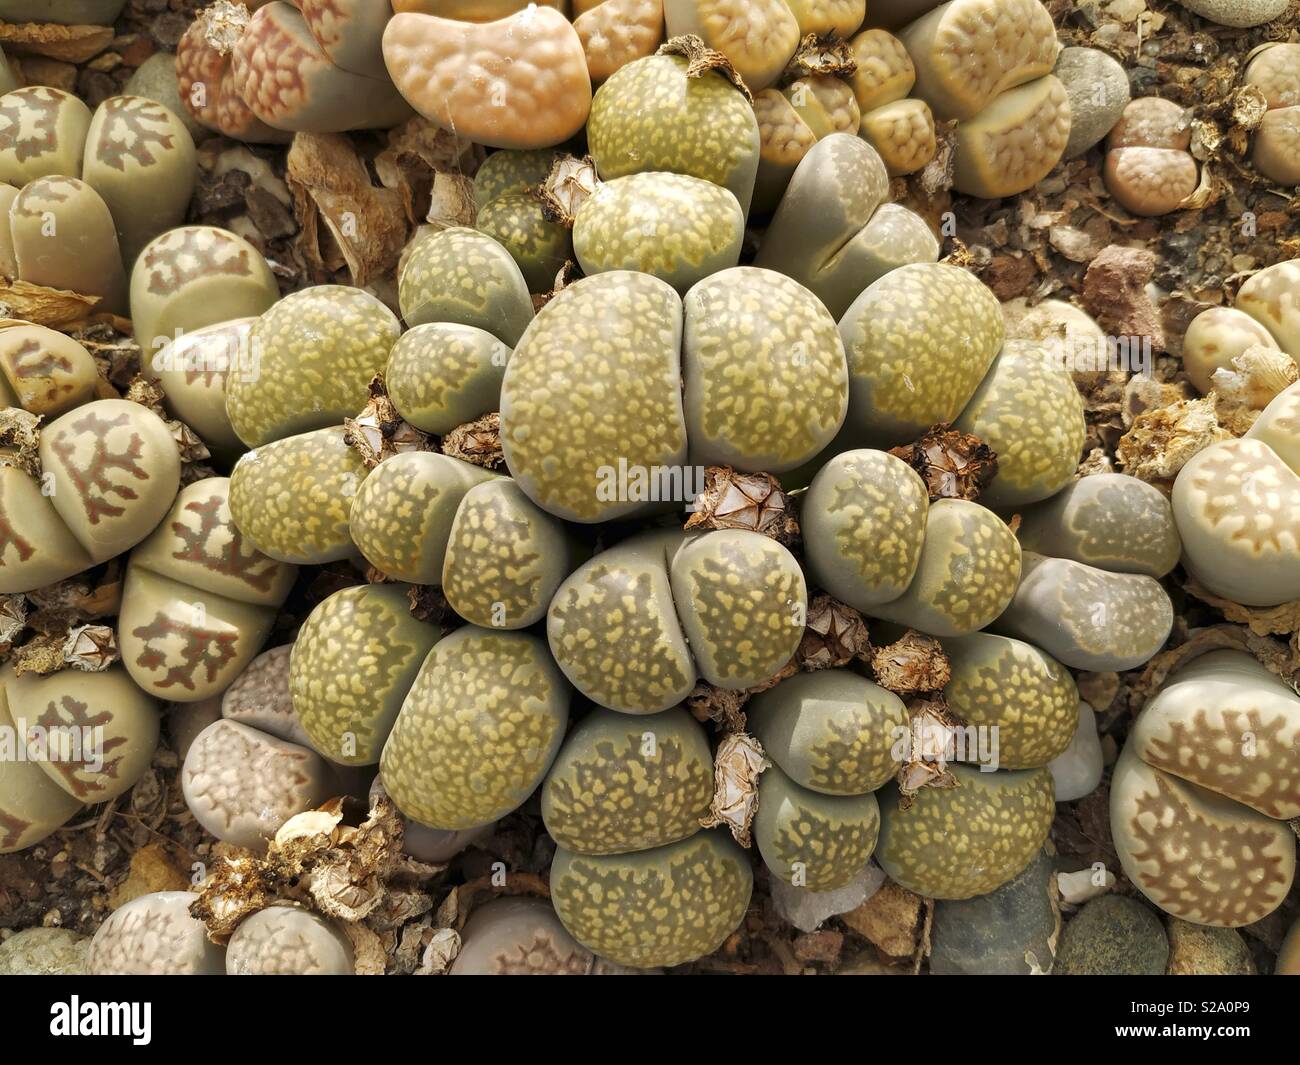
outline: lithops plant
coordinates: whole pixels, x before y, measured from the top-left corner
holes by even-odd
[[[0,0],[0,19],[10,22],[52,23],[66,25],[113,25],[122,9],[126,0]]]
[[[352,975],[354,971],[354,951],[350,940],[330,922],[316,913],[296,906],[278,905],[268,907],[241,921],[227,943],[225,955],[225,971],[229,975]]]
[[[358,1],[287,3],[275,0],[242,19],[225,10],[221,19],[201,14],[182,38],[176,51],[181,93],[195,119],[237,140],[280,141],[285,131],[322,133],[395,126],[411,114],[385,70],[380,44],[390,13],[385,6]]]
[[[128,564],[118,624],[119,640],[126,669],[145,691],[176,702],[197,701],[221,693],[260,650],[296,576],[296,567],[272,560],[247,544],[231,520],[229,504],[229,479],[211,477],[184,487],[159,527],[132,552]]]
[[[1199,313],[1187,327],[1182,344],[1183,368],[1192,384],[1204,395],[1215,389],[1214,374],[1220,370],[1232,370],[1234,361],[1253,347],[1263,347],[1277,352],[1278,344],[1266,326],[1242,310],[1230,307],[1213,307]]]
[[[226,403],[228,381],[232,374],[257,374],[258,367],[251,339],[255,318],[240,318],[186,332],[155,352],[149,359],[149,369],[164,390],[164,404],[172,415],[193,429],[214,452],[233,454],[245,450],[231,423]]]
[[[1268,109],[1255,133],[1251,158],[1256,169],[1268,179],[1284,186],[1300,185],[1300,43],[1275,43],[1256,52],[1246,68],[1242,82],[1263,92]]]
[[[204,923],[188,912],[198,896],[186,891],[166,891],[141,895],[112,912],[93,937],[89,952],[90,971],[94,975],[150,975],[154,976],[215,975],[225,972],[224,948],[210,941]]]
[[[0,402],[52,419],[94,398],[98,376],[93,359],[82,345],[64,334],[43,326],[12,320],[8,323],[0,322]]]
[[[1020,582],[1007,609],[997,619],[993,627],[1004,634],[1034,642],[1061,662],[1073,668],[1097,672],[1133,669],[1150,659],[1164,644],[1173,626],[1174,612],[1167,593],[1157,580],[1142,573],[1112,572],[1066,558],[1049,558],[1027,550],[1023,554]]]
[[[663,0],[575,0],[573,26],[582,44],[591,82],[598,85],[620,68],[633,61],[653,54],[664,38],[664,19]]]
[[[122,95],[106,99],[94,113],[87,134],[81,178],[101,195],[113,215],[123,260],[129,268],[141,250],[158,234],[183,222],[197,177],[196,155],[192,137],[180,118],[166,107],[143,97]]]
[[[799,79],[784,90],[769,87],[756,95],[753,104],[760,135],[760,159],[752,206],[756,213],[766,214],[775,208],[798,164],[820,138],[833,132],[856,133],[861,121],[861,113],[851,88],[842,80],[825,75]]]
[[[383,369],[402,329],[397,316],[375,297],[354,287],[326,285],[313,287],[290,294],[264,313],[252,328],[245,360],[227,378],[227,412],[236,433],[244,443],[253,448],[296,434],[327,428],[360,411],[366,402],[368,382]]]
[[[118,244],[114,220],[107,204],[95,189],[75,177],[49,176],[36,179],[25,185],[9,206],[8,221],[12,253],[18,277],[24,281],[101,298],[103,309],[120,314],[127,309],[127,281]]]
[[[594,963],[593,955],[574,940],[561,923],[553,908],[543,900],[520,897],[495,899],[475,908],[462,931],[462,947],[449,971],[449,975],[587,975]]]
[[[893,751],[900,737],[906,733],[909,715],[898,696],[848,670],[832,669],[795,675],[752,697],[746,706],[750,729],[770,759],[798,786],[823,795],[854,796],[876,791],[892,777],[899,767]]]
[[[143,97],[162,105],[179,118],[196,141],[208,135],[210,131],[193,116],[181,98],[177,68],[176,57],[172,52],[157,51],[137,67],[122,89],[123,95]]]
[[[738,264],[744,232],[745,216],[732,192],[703,179],[671,173],[644,172],[602,183],[576,212],[573,229],[573,248],[578,262],[587,275],[614,270],[633,270],[649,273],[667,282],[682,295],[702,279]]]
[[[411,452],[386,459],[365,477],[351,505],[349,521],[350,536],[365,559],[382,573],[397,580],[426,585],[440,583],[453,520],[464,496],[473,487],[499,475],[457,459],[431,452]]]
[[[1079,478],[1050,499],[1020,512],[1022,519],[1017,535],[1024,550],[1067,559],[1112,572],[1145,574],[1155,578],[1166,576],[1177,564],[1182,546],[1168,497],[1154,486],[1126,474],[1102,473]]]
[[[1199,182],[1199,167],[1190,152],[1191,130],[1186,110],[1173,102],[1155,97],[1141,97],[1130,102],[1108,136],[1104,175],[1108,191],[1126,210],[1141,216],[1160,216],[1178,209],[1195,191]]]
[[[294,710],[290,683],[291,659],[294,645],[290,643],[266,650],[253,659],[219,698],[219,716],[307,747],[311,747],[311,741]]]
[[[1220,25],[1241,28],[1257,26],[1274,20],[1285,12],[1288,5],[1286,0],[1178,0],[1182,6],[1205,19]]]
[[[1018,875],[1031,861],[1048,836],[1055,810],[1053,780],[1047,769],[986,772],[964,765],[950,766],[957,786],[949,788],[923,787],[904,809],[896,785],[891,784],[880,793],[881,830],[874,857],[891,879],[903,887],[929,898],[960,899],[989,893]]]
[[[796,50],[801,37],[800,26],[785,0],[760,0],[748,3],[736,3],[731,0],[664,0],[664,11],[669,38],[691,34],[701,38],[705,45],[725,55],[751,90],[761,91],[777,79]]]
[[[526,281],[509,252],[490,236],[462,227],[452,227],[419,240],[408,257],[399,275],[399,294],[402,316],[408,327],[434,323],[453,323],[485,330],[512,349],[534,316],[533,306]]]
[[[1300,282],[1300,260],[1289,260],[1266,268],[1251,276],[1238,291],[1234,304],[1237,309],[1243,311],[1266,327],[1283,350],[1294,355],[1300,351],[1300,297],[1297,293]]]
[[[438,628],[411,616],[406,589],[398,584],[360,586],[341,590],[319,603],[304,623],[295,642],[290,667],[290,686],[295,714],[316,749],[326,753],[331,760],[350,765],[369,765],[378,762],[385,742],[427,655],[438,640]]]
[[[0,180],[19,187],[39,178],[50,176],[80,176],[87,132],[91,122],[91,112],[84,102],[72,94],[47,86],[28,86],[0,96]]]
[[[620,854],[671,844],[697,833],[713,798],[713,760],[704,728],[680,707],[643,719],[598,708],[577,724],[561,748],[541,790],[542,815],[548,834],[560,845],[576,853],[593,855]]]
[[[336,778],[329,764],[315,751],[241,723],[223,718],[204,729],[192,742],[181,769],[180,780],[187,807],[201,826],[218,839],[257,852],[263,851],[280,827],[294,815],[315,808],[335,793]]]
[[[1065,153],[1071,126],[1070,102],[1064,87],[1054,75],[1048,75],[1004,92],[976,116],[960,123],[957,127],[953,186],[958,192],[991,199],[1010,196],[1030,189],[1050,173]]]
[[[499,408],[501,384],[511,352],[507,345],[482,328],[450,322],[420,324],[403,334],[390,351],[384,378],[391,402],[406,421],[420,430],[436,435],[447,435],[451,430]]]
[[[587,129],[588,145],[603,180],[644,172],[671,172],[701,178],[730,190],[747,214],[758,166],[760,147],[758,125],[747,95],[717,70],[692,66],[683,55],[658,54],[629,63],[610,77],[594,94]],[[663,130],[673,130],[673,137],[663,137]]]
[[[714,952],[740,923],[750,902],[753,878],[749,861],[739,846],[720,830],[710,830],[662,847],[621,855],[580,855],[559,847],[550,871],[552,902],[562,923],[577,941],[610,961],[639,968],[678,965]]]
[[[98,400],[77,408],[54,420],[42,431],[39,452],[44,477],[39,480],[15,465],[0,466],[0,591],[23,593],[66,578],[131,549],[152,531],[171,506],[180,484],[180,456],[170,431],[159,417],[143,406],[123,400]]]
[[[343,427],[334,427],[279,440],[244,454],[232,471],[229,498],[232,519],[246,540],[257,550],[278,561],[299,564],[320,564],[353,556],[356,551],[348,530],[351,503],[367,472],[360,455],[345,441]]]
[[[573,568],[578,552],[560,521],[534,505],[511,479],[494,477],[466,490],[457,508],[448,535],[440,583],[448,604],[467,621],[488,628],[523,629],[542,619],[561,582]]]
[[[918,214],[888,202],[889,174],[879,154],[863,139],[834,133],[821,139],[800,161],[761,243],[754,265],[786,273],[812,291],[835,318],[840,319],[867,286],[907,263],[934,263],[939,253],[939,242]]]
[[[1289,893],[1296,870],[1296,840],[1285,820],[1300,815],[1300,800],[1295,753],[1300,733],[1300,699],[1290,687],[1244,652],[1221,650],[1198,657],[1174,673],[1137,718],[1115,771],[1110,793],[1112,834],[1126,875],[1153,903],[1175,916],[1202,925],[1237,927],[1258,921],[1274,910]]]
[[[150,242],[138,257],[130,277],[130,308],[136,341],[145,355],[141,364],[148,375],[153,354],[182,334],[236,319],[261,315],[280,297],[277,282],[266,260],[249,242],[229,231],[207,226],[189,226],[170,230]]]
[[[768,767],[759,779],[757,812],[753,824],[754,839],[762,859],[773,876],[788,883],[814,891],[832,891],[846,884],[862,872],[876,845],[879,829],[879,807],[874,794],[843,796],[821,794],[799,786],[776,767]]]
[[[566,18],[552,8],[532,6],[488,24],[474,24],[417,12],[395,14],[383,34],[383,54],[394,83],[417,112],[442,127],[483,145],[506,148],[539,148],[561,143],[583,128],[592,104],[591,84],[582,40]]]
[[[791,659],[802,635],[807,595],[803,575],[789,550],[759,534],[741,530],[721,530],[684,539],[678,534],[646,532],[594,557],[566,578],[548,609],[547,632],[556,662],[579,691],[601,705],[627,713],[655,713],[683,700],[699,676],[720,687],[741,690],[771,678]]]
[[[510,251],[532,292],[547,293],[554,287],[557,275],[574,256],[570,228],[548,214],[548,209],[531,189],[523,188],[505,192],[479,208],[475,222],[476,228],[495,239]]]
[[[1183,561],[1189,573],[1212,593],[1250,606],[1271,606],[1300,597],[1300,443],[1300,385],[1293,385],[1275,398],[1261,414],[1245,437],[1219,442],[1194,455],[1180,471],[1172,492],[1173,512],[1183,544]]]
[[[555,757],[567,726],[570,689],[541,639],[526,633],[494,631],[467,625],[439,641],[429,653],[404,702],[382,751],[381,770],[384,786],[400,810],[414,820],[434,828],[465,829],[493,821],[519,807],[539,785]]]

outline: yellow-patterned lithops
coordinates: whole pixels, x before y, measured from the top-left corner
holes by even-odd
[[[250,546],[231,521],[228,478],[207,478],[184,487],[158,529],[131,552],[117,628],[125,666],[135,681],[150,694],[176,702],[193,702],[222,692],[262,648],[278,609],[294,582],[296,567],[274,561]]]
[[[1276,909],[1291,889],[1296,867],[1296,839],[1286,820],[1300,815],[1300,765],[1295,756],[1300,737],[1300,700],[1289,686],[1242,651],[1218,650],[1195,659],[1175,672],[1136,719],[1113,777],[1110,806],[1112,834],[1126,875],[1153,903],[1174,916],[1202,925],[1237,927],[1258,921]]]
[[[445,435],[455,428],[500,408],[501,384],[511,352],[505,343],[480,327],[449,322],[419,325],[405,332],[389,352],[385,380],[391,401],[406,421],[429,434]]]
[[[558,751],[568,720],[570,688],[551,658],[544,641],[532,635],[466,626],[444,638],[430,651],[405,700],[382,752],[381,773],[386,790],[404,815],[433,828],[464,829],[496,820],[520,806],[540,783]]]
[[[579,723],[563,745],[541,791],[542,814],[548,834],[561,846],[580,854],[619,854],[671,844],[697,833],[713,797],[713,762],[704,728],[679,707],[645,719],[598,709]]]
[[[345,588],[319,603],[305,622],[294,646],[290,667],[290,685],[295,713],[315,748],[337,763],[368,766],[377,762],[396,717],[425,658],[439,636],[436,627],[411,617],[406,588],[396,583]]]
[[[367,385],[384,367],[402,329],[397,318],[382,302],[362,290],[344,286],[317,286],[290,294],[261,316],[252,329],[247,357],[227,380],[227,411],[236,434],[251,448],[276,440],[342,423],[343,419],[359,413],[367,401]]]
[[[678,965],[712,953],[741,922],[750,901],[753,877],[747,854],[721,830],[710,830],[662,847],[621,855],[587,856],[559,847],[550,871],[552,902],[566,929],[582,944],[608,960],[639,968]]]

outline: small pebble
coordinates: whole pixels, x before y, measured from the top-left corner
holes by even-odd
[[[1080,701],[1078,705],[1079,722],[1074,736],[1066,750],[1048,765],[1055,783],[1055,799],[1057,803],[1078,800],[1091,793],[1100,782],[1104,767],[1101,746],[1097,730],[1095,710],[1085,702]]]
[[[88,974],[87,954],[90,938],[67,929],[57,928],[31,928],[18,932],[0,944],[0,976],[44,976],[48,975],[83,976]]]
[[[1131,898],[1110,895],[1090,901],[1066,926],[1060,940],[1055,975],[1163,975],[1169,958],[1169,943],[1160,921],[1149,908]]]
[[[854,910],[875,894],[885,882],[885,873],[873,862],[869,862],[858,876],[842,887],[826,892],[818,892],[792,886],[775,878],[770,879],[771,898],[779,916],[803,932],[813,932],[830,918]]]

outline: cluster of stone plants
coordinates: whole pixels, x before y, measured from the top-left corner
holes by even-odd
[[[1176,607],[1189,589],[1225,611],[1288,610],[1300,592],[1300,259],[1258,270],[1225,306],[1185,323],[1182,374],[1200,394],[1246,394],[1247,422],[1206,439],[1171,478],[1142,478],[1083,461],[1091,440],[1080,352],[1106,353],[1103,329],[1075,306],[1052,301],[1012,316],[917,190],[940,174],[959,196],[990,200],[1032,191],[1065,159],[1096,154],[1113,207],[1141,217],[1177,215],[1202,185],[1192,116],[1171,101],[1131,93],[1124,69],[1102,51],[1063,47],[1039,0],[767,0],[575,0],[538,5],[508,0],[220,1],[200,12],[163,68],[92,110],[73,93],[33,83],[0,95],[0,269],[12,289],[85,297],[88,316],[134,341],[138,375],[118,388],[68,321],[0,320],[0,616],[12,651],[32,615],[113,573],[110,605],[16,649],[0,677],[0,855],[41,848],[85,809],[126,794],[170,743],[186,808],[236,870],[274,868],[344,798],[395,829],[392,862],[448,863],[512,817],[541,817],[550,876],[478,907],[455,927],[438,970],[454,974],[654,972],[699,962],[744,932],[762,892],[831,917],[862,905],[874,880],[929,901],[940,938],[1050,872],[1056,806],[1108,789],[1119,892],[1085,906],[1062,945],[1060,971],[1112,971],[1087,929],[1133,922],[1229,931],[1285,911],[1294,890],[1300,787],[1300,695],[1250,652],[1218,649],[1162,670],[1120,750],[1105,758],[1084,679],[1140,669],[1183,640]],[[383,284],[286,286],[255,235],[192,222],[200,138],[254,145],[272,161],[301,137],[387,130],[406,122],[492,149],[461,185],[473,223],[421,227]],[[303,892],[263,898],[233,921],[216,915],[222,870],[197,890],[144,893],[108,914],[79,964],[96,973],[348,974],[360,966],[355,916]],[[1260,50],[1241,83],[1264,101],[1250,156],[1261,179],[1283,186],[1300,176],[1300,43]],[[122,4],[85,2],[75,18],[112,23]],[[42,21],[45,4],[11,2],[0,19]],[[975,948],[963,971],[1000,971],[1004,959]],[[1297,970],[1296,932],[1274,967]]]

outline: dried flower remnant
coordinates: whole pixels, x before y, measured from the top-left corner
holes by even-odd
[[[367,469],[372,469],[386,458],[410,452],[433,450],[431,437],[408,423],[402,418],[389,397],[383,374],[376,374],[369,384],[369,399],[364,409],[356,417],[344,419],[344,439],[361,457]]]
[[[997,454],[976,436],[951,429],[946,423],[934,426],[913,444],[892,448],[889,453],[908,463],[922,477],[932,502],[940,498],[954,498],[974,501],[996,475],[998,466]]]
[[[921,788],[954,788],[959,786],[958,780],[947,767],[955,754],[955,732],[963,726],[960,720],[949,711],[942,698],[918,700],[908,706],[909,720],[906,755],[895,777],[901,797],[899,809],[907,809]]]
[[[1158,485],[1171,482],[1192,457],[1218,441],[1230,438],[1231,434],[1219,425],[1217,414],[1217,397],[1212,395],[1199,399],[1179,401],[1167,407],[1160,407],[1145,411],[1135,418],[1131,429],[1121,438],[1116,447],[1116,457],[1124,472]]]
[[[542,203],[548,219],[571,227],[580,208],[601,186],[594,162],[590,155],[579,158],[569,155],[562,155],[557,157],[547,178],[533,193]]]
[[[788,547],[798,541],[799,527],[792,500],[782,489],[778,479],[767,473],[740,473],[729,467],[707,467],[704,476],[704,487],[693,502],[694,511],[685,523],[685,529],[741,529],[761,533]]]
[[[809,602],[804,636],[796,653],[796,660],[801,670],[810,671],[845,666],[855,659],[867,660],[872,653],[867,626],[860,612],[824,593]]]
[[[70,630],[62,650],[65,661],[70,667],[87,672],[102,672],[121,658],[114,630],[108,625],[83,625]]]
[[[725,825],[738,843],[747,848],[751,842],[751,827],[757,809],[759,777],[770,765],[761,745],[755,738],[743,732],[731,732],[722,740],[714,757],[714,795],[708,815],[700,820],[701,828],[710,828]]]
[[[441,446],[444,454],[487,469],[501,469],[505,462],[500,440],[500,413],[492,412],[454,429],[443,438]]]
[[[900,695],[939,692],[946,686],[951,678],[951,666],[939,640],[910,629],[901,639],[894,643],[876,650],[871,656],[871,667],[878,683],[883,687]]]

